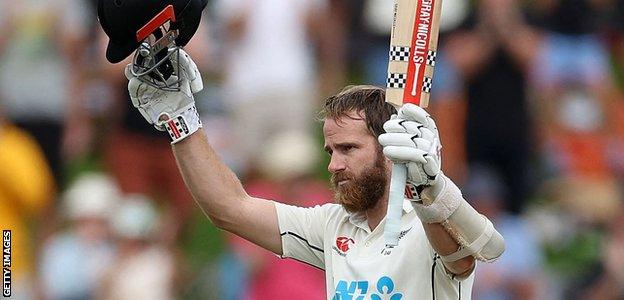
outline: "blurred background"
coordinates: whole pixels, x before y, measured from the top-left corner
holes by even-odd
[[[0,2],[0,228],[13,231],[13,299],[324,299],[324,273],[303,264],[283,260],[238,238],[216,230],[194,205],[177,171],[167,137],[146,124],[130,103],[122,70],[126,62],[111,66],[104,58],[106,40],[97,22],[94,0],[25,0]],[[624,299],[624,93],[624,0],[444,0],[441,39],[430,108],[442,134],[444,172],[461,186],[468,200],[493,221],[507,241],[507,250],[497,264],[478,264],[474,299]],[[201,69],[206,87],[196,98],[210,142],[241,179],[250,194],[293,204],[309,206],[331,201],[320,123],[313,121],[323,99],[349,84],[385,84],[392,7],[388,0],[210,0],[198,33],[186,48]]]

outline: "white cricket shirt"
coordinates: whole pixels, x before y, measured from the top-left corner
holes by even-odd
[[[375,300],[388,299],[392,300],[431,299],[470,299],[474,273],[462,280],[454,279],[447,274],[441,261],[428,241],[421,223],[409,202],[404,201],[399,245],[387,256],[381,254],[385,244],[383,237],[384,220],[371,232],[364,216],[360,214],[350,214],[339,204],[327,204],[310,208],[303,208],[276,203],[283,248],[283,257],[295,259],[325,270],[326,275],[327,299],[338,300]]]

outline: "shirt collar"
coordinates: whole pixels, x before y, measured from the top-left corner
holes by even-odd
[[[368,230],[366,231],[370,231],[365,213],[361,212],[358,212],[354,213],[348,213],[348,221],[352,224],[356,226]],[[409,213],[413,211],[414,209],[410,201],[406,199],[404,199],[403,204],[403,210],[402,215],[408,214]],[[385,217],[382,221],[383,224],[385,221]]]

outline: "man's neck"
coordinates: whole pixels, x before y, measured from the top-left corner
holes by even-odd
[[[379,224],[386,214],[387,210],[388,202],[388,198],[385,194],[384,197],[378,201],[377,205],[371,209],[366,211],[366,216],[369,227],[372,232]]]

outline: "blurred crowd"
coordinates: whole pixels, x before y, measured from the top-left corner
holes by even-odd
[[[129,61],[113,65],[104,60],[106,39],[97,22],[95,0],[0,0],[0,165],[0,228],[13,230],[13,299],[322,299],[326,293],[323,271],[297,262],[282,259],[239,238],[215,230],[196,207],[177,170],[166,134],[151,128],[131,106],[122,69]],[[492,220],[506,240],[507,250],[496,264],[479,264],[473,294],[475,299],[624,299],[624,0],[444,0],[440,42],[430,109],[442,134],[444,172],[461,186],[468,201]],[[210,0],[199,30],[187,48],[203,73],[205,90],[196,97],[208,138],[227,164],[239,175],[250,194],[305,207],[331,201],[319,122],[314,121],[322,100],[349,84],[373,84],[385,87],[392,8],[388,0]]]

